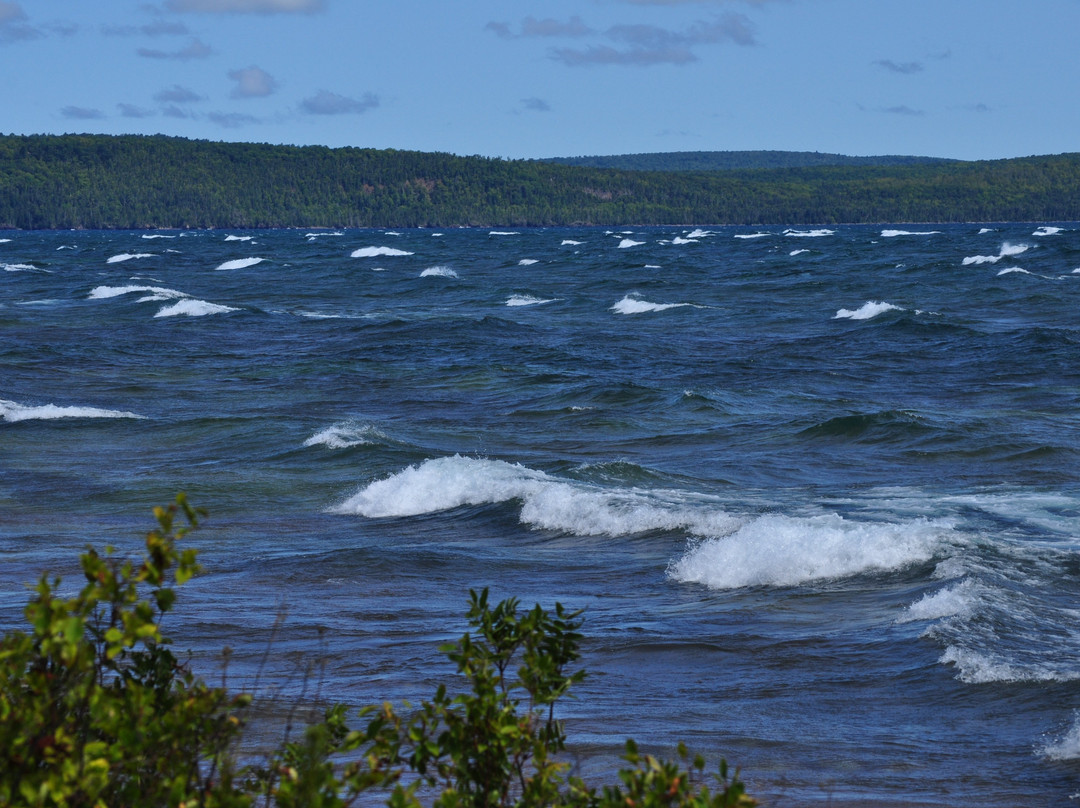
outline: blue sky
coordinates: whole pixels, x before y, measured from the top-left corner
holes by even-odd
[[[411,149],[516,158],[674,151],[766,149],[987,159],[1080,151],[1080,0],[479,0],[92,0],[0,0],[0,64],[7,79],[0,94],[0,132],[22,134],[74,132],[164,134],[215,140]]]

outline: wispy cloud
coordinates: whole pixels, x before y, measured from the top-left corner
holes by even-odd
[[[253,98],[269,96],[277,89],[277,82],[269,73],[253,65],[248,68],[233,70],[228,73],[228,77],[237,82],[230,95],[234,98]]]
[[[206,115],[207,119],[219,126],[226,128],[238,128],[249,125],[260,123],[259,119],[250,115],[239,113],[231,113],[213,112]]]
[[[167,0],[165,5],[169,10],[178,12],[219,13],[250,13],[265,14],[288,13],[315,13],[324,10],[325,6],[324,0]]]
[[[529,111],[540,112],[547,112],[552,109],[546,100],[536,97],[529,97],[521,100],[523,108]]]
[[[79,120],[96,120],[103,119],[107,116],[100,110],[95,108],[90,108],[75,106],[67,106],[60,110],[64,118]]]
[[[519,32],[515,34],[509,24],[504,22],[490,22],[485,26],[485,30],[490,30],[503,38],[568,37],[572,38],[591,35],[597,33],[585,24],[579,16],[574,16],[565,22],[550,18],[544,19],[539,19],[529,16],[522,21]]]
[[[213,53],[213,49],[197,38],[193,38],[187,46],[177,51],[164,51],[156,49],[142,48],[137,50],[138,55],[146,58],[179,60],[183,61],[206,58]]]
[[[129,25],[103,25],[100,31],[106,36],[136,36],[141,35],[153,37],[164,36],[181,36],[190,34],[189,28],[181,22],[159,19],[141,26]]]
[[[154,100],[163,103],[178,103],[185,104],[198,102],[204,100],[203,96],[196,93],[190,89],[177,84],[172,87],[162,90],[154,95]]]
[[[4,44],[41,38],[45,35],[41,30],[27,23],[27,15],[18,2],[12,2],[8,0],[0,0],[0,44]]]
[[[922,116],[926,113],[922,110],[916,109],[906,105],[900,105],[884,108],[881,111],[886,113],[907,116]]]
[[[304,99],[300,104],[302,111],[309,114],[321,115],[361,114],[380,105],[379,97],[371,93],[365,93],[360,99],[356,99],[330,92],[326,90],[321,90],[315,95]]]
[[[612,65],[650,66],[660,64],[685,64],[698,60],[695,50],[698,46],[728,43],[753,47],[757,42],[751,21],[744,14],[728,12],[712,20],[696,22],[688,28],[678,31],[651,25],[616,25],[604,31],[604,37],[622,47],[607,45],[592,45],[586,48],[556,48],[551,51],[552,58],[569,66]]]
[[[898,63],[892,60],[876,60],[874,64],[890,72],[901,74],[908,75],[924,71],[924,65],[920,62],[915,61]]]
[[[117,109],[122,117],[131,118],[146,118],[153,117],[156,113],[152,110],[148,110],[132,104],[124,103],[117,103]]]

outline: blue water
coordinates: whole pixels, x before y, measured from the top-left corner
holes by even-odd
[[[1080,224],[806,228],[672,228],[403,231],[6,232],[0,250],[0,624],[17,625],[29,582],[46,568],[71,576],[76,551],[89,542],[136,548],[154,506],[183,490],[211,515],[194,538],[208,572],[185,587],[168,631],[209,679],[218,677],[222,646],[234,648],[229,682],[287,702],[421,700],[452,670],[436,646],[461,634],[468,589],[585,609],[587,679],[563,713],[581,773],[607,778],[627,737],[669,754],[677,741],[740,766],[751,791],[774,805],[1068,806],[1080,782]]]

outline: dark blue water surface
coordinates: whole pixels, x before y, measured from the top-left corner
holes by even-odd
[[[795,229],[679,228],[406,231],[7,232],[0,252],[0,624],[17,625],[29,582],[46,568],[70,575],[77,550],[89,542],[136,548],[152,508],[183,490],[211,516],[194,538],[208,572],[187,586],[168,629],[208,678],[217,677],[221,647],[232,646],[231,681],[285,700],[420,701],[452,670],[436,646],[462,633],[468,589],[585,609],[587,679],[563,714],[582,774],[608,778],[627,736],[662,754],[684,739],[693,750],[739,764],[751,791],[774,805],[1063,806],[1080,786],[1080,225],[1063,223]]]

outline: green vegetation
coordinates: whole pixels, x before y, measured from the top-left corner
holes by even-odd
[[[756,150],[758,151],[699,151],[551,158],[547,161],[565,165],[640,171],[709,171],[751,169],[799,168],[827,166],[904,166],[942,164],[953,161],[941,158],[890,155],[878,156],[850,156],[830,153]]]
[[[697,171],[635,171],[405,151],[209,142],[159,136],[66,135],[62,136],[0,136],[0,228],[49,229],[174,228],[547,226],[551,225],[800,224],[978,221],[1070,221],[1080,219],[1080,154],[993,161],[886,165],[836,165]]]
[[[30,633],[11,631],[0,640],[0,805],[51,808],[105,808],[113,806],[336,808],[379,799],[394,807],[483,808],[550,806],[573,808],[748,808],[756,804],[722,761],[718,774],[706,779],[701,757],[689,762],[685,747],[678,747],[682,765],[643,754],[629,741],[618,784],[598,790],[567,774],[566,736],[555,707],[585,672],[570,670],[579,658],[581,614],[536,607],[522,614],[513,598],[490,607],[486,593],[472,593],[468,613],[471,630],[444,650],[469,688],[452,697],[445,685],[418,708],[370,707],[359,711],[360,728],[349,728],[345,706],[334,705],[298,739],[286,738],[262,765],[241,765],[237,758],[252,697],[208,686],[171,652],[160,623],[175,603],[175,589],[199,571],[195,551],[176,546],[201,515],[180,496],[174,506],[155,509],[158,525],[146,538],[147,555],[139,562],[117,560],[108,547],[103,555],[90,548],[80,557],[86,584],[73,598],[58,595],[59,581],[42,577],[26,610]],[[181,514],[188,524],[174,526]]]

